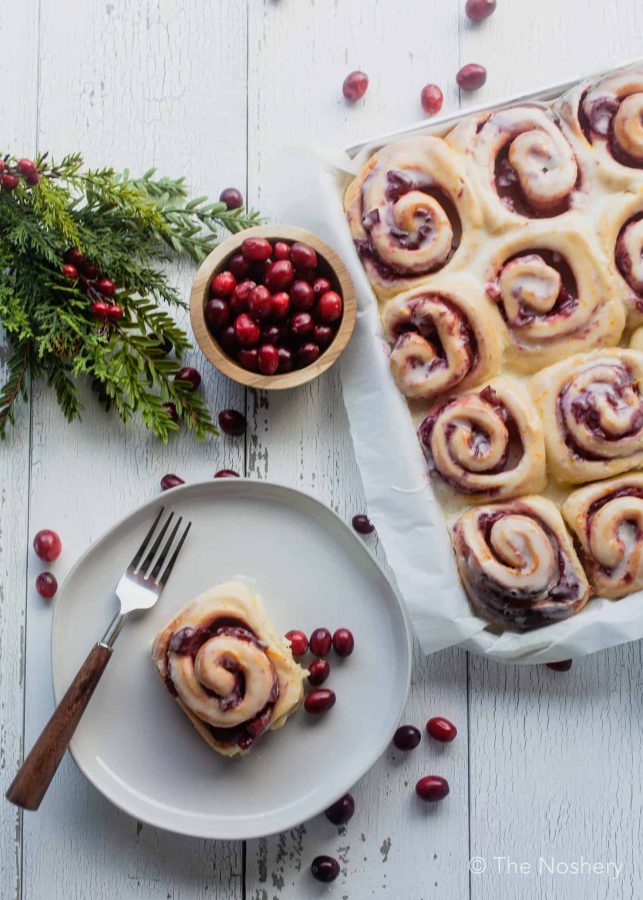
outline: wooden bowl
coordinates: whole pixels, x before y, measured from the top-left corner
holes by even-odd
[[[208,360],[222,373],[238,383],[257,389],[278,390],[300,386],[316,378],[334,364],[347,345],[354,329],[356,314],[356,299],[352,281],[343,262],[327,244],[311,232],[294,226],[266,225],[248,229],[229,238],[208,255],[197,271],[190,294],[190,313],[192,328],[197,341]],[[209,285],[214,276],[225,269],[229,257],[236,253],[245,239],[252,236],[263,237],[272,241],[301,242],[312,246],[328,269],[328,276],[333,288],[342,296],[344,308],[338,330],[332,342],[315,362],[303,368],[282,374],[266,375],[246,370],[235,362],[223,349],[208,328],[204,314],[205,306],[209,297]]]

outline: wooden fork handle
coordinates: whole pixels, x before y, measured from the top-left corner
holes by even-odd
[[[69,688],[22,765],[6,794],[9,801],[25,809],[37,810],[48,788],[93,693],[112,655],[112,648],[98,642],[90,652]]]

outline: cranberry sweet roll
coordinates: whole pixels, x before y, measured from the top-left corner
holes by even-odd
[[[460,156],[439,137],[421,136],[399,141],[380,150],[368,161],[361,173],[350,185],[345,196],[345,210],[356,248],[375,292],[379,298],[386,298],[413,287],[430,274],[448,267],[462,266],[470,257],[477,242],[476,230],[481,223],[478,201],[465,181],[463,162]]]
[[[479,392],[469,392],[450,399],[429,414],[419,427],[418,436],[432,474],[469,502],[484,502],[494,499],[504,499],[542,490],[545,485],[545,448],[540,420],[527,392],[518,382],[510,378],[497,378]]]
[[[625,199],[616,195],[608,203],[600,224],[600,237],[611,267],[617,293],[627,309],[628,326],[638,326],[643,324],[643,185],[640,190]]]
[[[607,478],[643,465],[643,352],[631,349],[612,348],[573,356],[544,370],[533,378],[530,387],[534,401],[543,421],[548,465],[553,476],[562,482],[580,483]]]
[[[262,607],[260,599],[242,582],[229,581],[207,591],[187,606],[160,632],[153,645],[152,656],[159,676],[198,731],[210,746],[222,755],[233,756],[248,752],[258,737],[267,730],[280,728],[299,707],[303,698],[303,683],[306,672],[294,661],[288,642],[276,634]]]
[[[569,496],[562,509],[563,515],[577,539],[585,565],[596,593],[607,598],[619,598],[643,588],[643,474],[632,473],[576,490]]]
[[[471,509],[460,516],[453,527],[453,541],[460,574],[471,604],[477,614],[494,625],[510,630],[525,631],[563,620],[577,613],[585,604],[589,595],[588,583],[560,514],[552,502],[540,496],[529,496],[518,500]]]

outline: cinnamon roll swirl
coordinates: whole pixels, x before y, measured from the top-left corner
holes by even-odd
[[[303,682],[306,672],[294,661],[288,642],[276,634],[265,614],[259,597],[241,582],[229,581],[207,591],[183,609],[158,635],[153,645],[152,656],[158,675],[206,742],[221,755],[232,756],[247,753],[261,734],[267,730],[280,728],[299,707],[303,698]]]
[[[634,327],[643,324],[643,186],[638,192],[624,200],[619,197],[610,202],[600,224],[600,235],[614,279],[616,292],[626,308],[628,325]]]
[[[569,496],[562,509],[563,516],[576,537],[581,550],[581,554],[595,591],[598,595],[616,599],[643,588],[643,474],[631,473],[623,476],[576,490]]]
[[[589,593],[588,583],[560,514],[552,502],[540,496],[528,496],[518,500],[467,510],[456,522],[453,529],[453,542],[460,574],[471,604],[476,613],[494,625],[510,630],[525,631],[563,620],[577,613],[586,603]]]
[[[643,465],[643,352],[631,349],[612,348],[573,356],[544,370],[532,379],[530,388],[534,401],[543,421],[548,466],[554,477],[563,482],[579,483],[606,478]]]
[[[477,385],[498,371],[501,363],[505,330],[497,309],[482,293],[475,279],[463,275],[439,278],[431,282],[430,287],[416,288],[389,301],[383,308],[382,319],[385,335],[392,345],[390,360],[392,374],[399,389],[410,399],[435,400],[449,391]]]
[[[350,185],[345,195],[345,210],[356,247],[377,297],[385,298],[415,286],[431,273],[466,262],[475,244],[476,229],[481,223],[478,203],[471,187],[465,182],[462,161],[440,137],[420,136],[399,141],[381,149],[367,163],[361,173]]]

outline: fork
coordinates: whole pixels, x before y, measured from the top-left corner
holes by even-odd
[[[25,809],[34,810],[38,809],[94,691],[112,655],[114,643],[130,613],[149,609],[154,606],[167,582],[191,526],[189,521],[175,544],[183,519],[180,515],[155,562],[156,556],[175,514],[171,511],[154,539],[154,534],[164,512],[162,506],[137,552],[116,586],[115,593],[121,605],[101,640],[95,644],[15,777],[6,794],[9,801]]]

